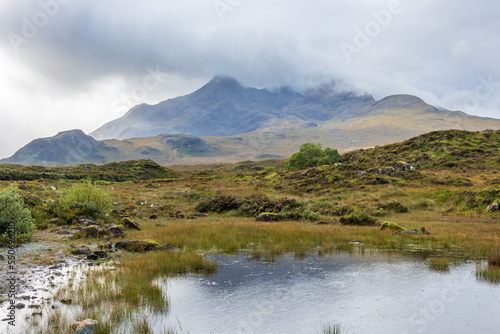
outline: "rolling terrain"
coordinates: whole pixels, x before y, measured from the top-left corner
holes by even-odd
[[[127,160],[150,159],[162,165],[183,164],[216,164],[248,160],[281,159],[288,157],[306,142],[320,143],[324,146],[338,149],[340,153],[362,148],[368,148],[402,141],[429,132],[448,129],[475,131],[500,129],[500,120],[469,115],[463,112],[439,109],[426,103],[418,97],[409,95],[393,95],[376,102],[370,95],[339,90],[334,83],[300,92],[285,87],[275,90],[242,87],[234,78],[216,77],[207,84],[191,94],[165,101],[153,106],[144,104],[134,107],[122,117],[106,124],[88,135],[79,130],[61,132],[54,137],[38,139],[23,147],[10,158],[2,159],[0,163],[9,164],[56,166],[87,163],[100,164]]]

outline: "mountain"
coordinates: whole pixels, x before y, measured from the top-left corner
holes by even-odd
[[[71,165],[83,163],[103,163],[104,160],[114,160],[119,157],[118,149],[114,148],[96,140],[90,136],[87,136],[82,130],[72,130],[59,133],[53,137],[36,139],[19,150],[11,157],[6,159],[0,160],[0,163],[5,164],[38,165],[55,165],[64,164]]]
[[[375,102],[371,96],[366,95],[358,96],[353,93],[337,93],[333,84],[327,85],[301,93],[285,87],[275,90],[261,89],[244,87],[233,78],[216,76],[208,83],[196,91],[188,95],[164,101],[156,105],[142,104],[131,109],[122,117],[104,125],[90,134],[97,139],[124,139],[154,136],[162,134],[192,134],[198,136],[229,136],[252,132],[268,127],[281,119],[296,124],[302,124],[306,127],[312,125],[317,121],[326,121],[335,118],[343,119],[350,114]]]
[[[134,107],[122,117],[106,124],[87,136],[80,130],[62,132],[54,137],[35,140],[21,149],[8,159],[0,160],[1,163],[32,165],[68,165],[150,159],[160,164],[214,164],[247,160],[280,159],[286,158],[296,152],[304,142],[320,143],[324,146],[338,149],[341,153],[361,148],[367,148],[399,142],[432,131],[453,129],[471,131],[500,130],[500,120],[469,115],[463,112],[440,109],[426,103],[418,97],[404,94],[389,96],[377,101],[370,95],[341,90],[333,82],[301,92],[285,87],[274,90],[244,87],[231,77],[216,77],[193,93],[165,101],[153,106],[144,104]]]

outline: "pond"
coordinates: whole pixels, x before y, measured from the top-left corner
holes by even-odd
[[[217,273],[210,277],[192,275],[158,281],[169,300],[169,311],[165,314],[148,315],[148,321],[154,333],[160,333],[166,328],[175,328],[178,333],[323,333],[328,326],[338,325],[343,333],[454,333],[500,333],[500,285],[490,284],[476,280],[475,272],[477,263],[469,262],[451,265],[449,271],[437,272],[429,269],[429,261],[397,254],[375,253],[360,255],[337,254],[320,257],[311,255],[303,259],[297,259],[292,255],[286,255],[271,262],[253,260],[242,254],[235,256],[211,256],[220,263]]]

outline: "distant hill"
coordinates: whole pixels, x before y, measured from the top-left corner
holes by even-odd
[[[37,139],[22,148],[11,157],[0,161],[0,163],[51,166],[87,163],[100,164],[117,161],[150,159],[162,165],[181,164],[216,164],[249,160],[285,159],[298,150],[300,145],[306,142],[320,143],[325,147],[335,148],[342,152],[399,142],[429,132],[454,129],[471,131],[500,130],[500,120],[469,115],[463,112],[440,109],[426,103],[418,97],[404,94],[389,96],[377,101],[367,94],[361,94],[338,89],[335,83],[323,85],[303,92],[298,92],[286,87],[274,90],[243,87],[235,79],[227,77],[216,77],[193,93],[165,101],[153,106],[144,104],[134,107],[122,117],[106,124],[87,136],[80,130],[65,131],[51,138]]]
[[[58,165],[62,164],[73,165],[83,163],[102,163],[106,160],[114,160],[119,158],[120,154],[116,148],[107,145],[92,138],[80,130],[71,130],[58,133],[53,137],[36,139],[16,152],[12,157],[6,159],[0,160],[0,163],[7,164],[38,165],[44,166],[47,165]]]

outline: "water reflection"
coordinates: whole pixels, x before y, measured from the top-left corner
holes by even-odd
[[[340,254],[322,257],[309,256],[302,260],[295,259],[293,255],[286,255],[273,262],[255,261],[242,254],[233,257],[223,256],[213,256],[220,264],[217,274],[211,277],[190,276],[162,281],[162,287],[170,302],[170,310],[167,314],[150,316],[150,323],[157,333],[164,328],[182,328],[184,333],[320,333],[324,324],[340,323],[346,332],[365,333],[495,333],[500,327],[500,287],[496,285],[481,284],[475,280],[475,263],[467,263],[454,266],[445,274],[429,270],[426,260],[412,260],[397,254],[373,253],[365,256]]]

